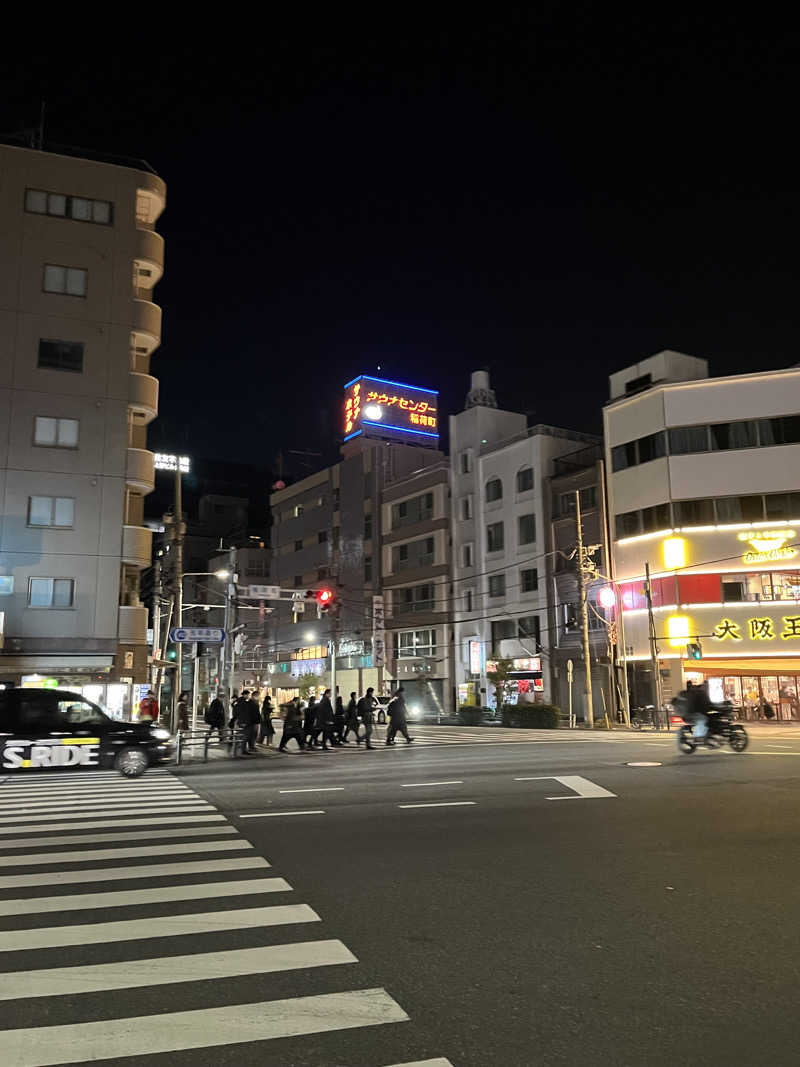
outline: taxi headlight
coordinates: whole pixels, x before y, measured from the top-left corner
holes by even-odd
[[[169,731],[160,727],[155,729],[151,730],[151,736],[155,739],[161,741],[165,741],[169,739],[170,735]]]

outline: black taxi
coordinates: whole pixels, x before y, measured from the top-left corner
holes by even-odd
[[[151,765],[167,761],[175,751],[169,732],[155,724],[113,720],[98,706],[79,694],[57,689],[31,688],[0,688],[0,768],[3,772],[71,768],[113,767],[126,777],[139,777]]]

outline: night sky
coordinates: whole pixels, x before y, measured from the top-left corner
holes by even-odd
[[[784,366],[797,361],[797,32],[791,27],[678,15],[657,23],[649,8],[627,23],[605,5],[542,5],[483,24],[440,19],[428,9],[394,8],[379,21],[321,21],[310,7],[293,22],[275,20],[270,8],[252,25],[238,8],[235,31],[169,39],[155,23],[120,52],[103,54],[101,40],[28,38],[0,75],[4,132],[36,124],[41,96],[47,105],[46,140],[145,158],[168,183],[168,207],[158,226],[166,240],[166,273],[155,294],[164,311],[164,336],[151,368],[161,381],[161,414],[150,430],[153,446],[273,467],[279,449],[336,454],[342,384],[362,371],[441,389],[441,412],[461,410],[471,370],[488,366],[501,406],[527,412],[532,419],[599,432],[609,373],[666,347],[709,358],[715,375]],[[129,20],[145,24],[148,14],[128,12]]]

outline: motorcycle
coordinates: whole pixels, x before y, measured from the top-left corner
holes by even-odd
[[[708,732],[704,738],[698,738],[694,736],[692,725],[687,723],[683,719],[678,731],[677,741],[679,753],[692,754],[701,744],[711,748],[719,748],[727,742],[734,752],[741,753],[747,748],[749,738],[744,728],[726,708],[724,711],[716,710],[709,714],[709,725]]]

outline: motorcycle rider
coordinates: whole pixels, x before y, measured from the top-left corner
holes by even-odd
[[[686,689],[687,709],[688,715],[693,721],[693,735],[698,741],[706,738],[709,732],[710,717],[713,710],[707,691],[707,682],[697,685],[688,680]]]

